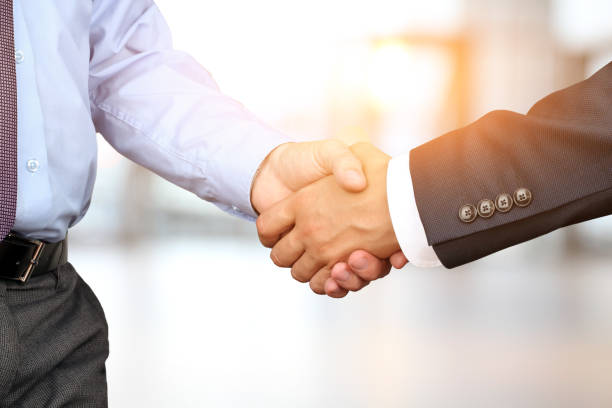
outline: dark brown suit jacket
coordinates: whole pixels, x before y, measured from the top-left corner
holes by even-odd
[[[531,239],[568,225],[607,215],[612,213],[612,62],[589,78],[564,90],[551,94],[534,105],[526,115],[505,111],[491,112],[472,124],[444,135],[411,151],[410,168],[417,205],[429,242],[444,265],[450,268],[469,262],[505,248]],[[521,186],[532,191],[532,201],[526,208],[515,206],[506,213],[497,211],[489,218],[478,217],[471,223],[462,222],[458,216],[459,210],[465,204],[476,205],[482,199],[494,199],[501,193],[512,193]]]

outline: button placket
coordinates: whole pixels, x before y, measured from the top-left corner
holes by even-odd
[[[25,55],[23,51],[18,49],[16,50],[15,51],[15,60],[16,64],[20,64],[24,62],[25,58]]]

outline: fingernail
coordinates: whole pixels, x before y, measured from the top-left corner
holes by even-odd
[[[367,269],[368,265],[368,260],[364,257],[358,257],[357,259],[350,263],[351,268],[355,270],[363,270]]]

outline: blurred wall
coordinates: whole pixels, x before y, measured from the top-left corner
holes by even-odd
[[[100,297],[110,323],[111,351],[108,367],[111,406],[214,407],[505,407],[611,406],[612,293],[610,217],[567,228],[454,270],[405,268],[340,301],[316,296],[268,260],[268,251],[259,246],[254,225],[231,217],[120,157],[100,138],[100,166],[91,209],[84,221],[71,231],[71,260]],[[267,122],[300,140],[334,137],[347,141],[370,140],[390,154],[398,154],[497,108],[525,113],[533,103],[548,93],[582,79],[612,59],[612,2],[600,0],[507,0],[353,1],[226,0],[222,2],[157,0],[174,33],[176,46],[193,54],[211,72],[225,92],[239,100]]]

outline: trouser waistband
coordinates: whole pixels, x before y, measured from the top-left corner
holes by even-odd
[[[50,272],[54,270],[59,266],[67,263],[67,238],[59,242],[54,243],[50,243],[43,241],[22,238],[11,232],[4,240],[0,241],[0,279],[14,280],[24,283],[32,276],[36,276]]]

